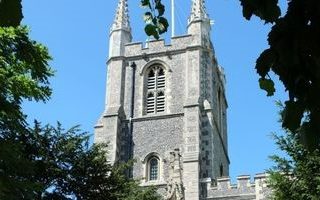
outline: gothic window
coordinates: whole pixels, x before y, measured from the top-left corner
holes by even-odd
[[[147,74],[146,92],[146,96],[145,103],[146,101],[145,109],[147,114],[152,114],[165,112],[165,91],[166,81],[165,72],[164,68],[160,65],[154,65],[148,69]]]
[[[159,159],[156,157],[154,156],[150,158],[148,162],[148,180],[150,181],[154,181],[158,180],[159,176]]]

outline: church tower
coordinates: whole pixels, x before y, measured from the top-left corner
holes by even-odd
[[[141,186],[157,186],[161,194],[167,199],[182,199],[189,200],[206,199],[208,191],[208,183],[215,183],[218,177],[228,176],[229,168],[226,115],[227,104],[225,94],[225,77],[222,69],[218,66],[210,36],[211,27],[204,0],[192,0],[191,14],[188,20],[187,34],[171,38],[171,45],[166,45],[163,39],[149,41],[147,47],[143,47],[143,43],[133,43],[129,21],[127,0],[119,0],[116,16],[110,32],[110,40],[107,76],[106,103],[104,111],[95,127],[95,142],[109,142],[109,160],[113,163],[135,159],[136,161],[129,175],[136,179],[141,180]]]

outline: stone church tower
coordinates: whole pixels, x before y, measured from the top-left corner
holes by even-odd
[[[109,142],[109,160],[113,163],[135,158],[136,162],[130,174],[133,178],[141,180],[141,186],[155,185],[166,199],[183,199],[188,200],[207,199],[211,183],[216,183],[217,177],[228,176],[229,168],[226,115],[227,103],[225,95],[225,77],[222,69],[218,66],[210,36],[211,27],[209,17],[206,12],[204,0],[193,0],[190,16],[188,20],[187,34],[171,38],[171,44],[167,45],[163,40],[155,40],[148,42],[146,46],[141,43],[132,42],[131,28],[129,21],[127,0],[119,0],[115,20],[111,28],[110,35],[109,57],[107,63],[106,105],[104,111],[95,127],[95,142]]]

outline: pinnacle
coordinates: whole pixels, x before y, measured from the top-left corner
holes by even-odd
[[[205,0],[193,0],[192,4],[191,13],[189,20],[189,23],[195,20],[206,19],[208,19],[208,14],[206,12],[205,4]]]
[[[128,11],[128,5],[127,0],[119,0],[119,1],[116,13],[114,22],[112,26],[111,30],[121,29],[125,29],[130,30],[130,25]]]

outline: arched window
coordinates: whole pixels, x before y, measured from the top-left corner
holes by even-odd
[[[148,180],[151,181],[155,181],[159,179],[159,159],[156,157],[154,156],[150,158],[148,162]]]
[[[165,90],[166,82],[165,71],[162,65],[152,65],[148,70],[146,74],[147,74],[146,93],[145,101],[146,105],[145,106],[146,114],[158,113],[165,112]]]

